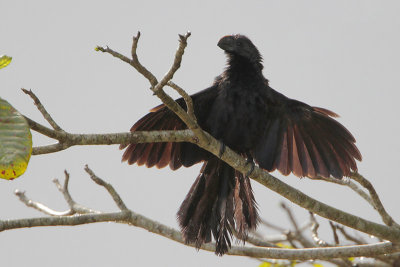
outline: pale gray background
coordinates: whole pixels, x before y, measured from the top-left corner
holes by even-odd
[[[289,96],[312,104],[330,109],[341,115],[340,121],[354,134],[364,159],[359,165],[359,171],[373,182],[387,209],[396,219],[400,219],[399,202],[399,113],[398,98],[400,47],[399,1],[246,1],[121,1],[10,1],[0,0],[0,53],[13,56],[12,65],[0,71],[0,97],[6,99],[20,111],[35,120],[45,122],[28,97],[20,91],[21,87],[34,90],[56,121],[67,131],[78,133],[103,133],[127,131],[133,123],[160,101],[148,91],[149,83],[128,65],[108,55],[93,51],[96,45],[106,45],[127,55],[130,53],[131,37],[139,30],[143,31],[138,51],[141,61],[159,78],[169,69],[177,45],[178,33],[193,31],[181,67],[173,80],[191,93],[209,86],[225,65],[225,55],[216,45],[220,37],[233,33],[244,33],[252,39],[264,57],[265,75],[271,82],[272,87]],[[28,196],[61,210],[68,208],[50,180],[56,177],[62,179],[64,168],[71,172],[71,191],[76,200],[90,207],[107,211],[117,210],[110,197],[100,188],[91,182],[83,170],[86,163],[101,177],[112,183],[132,210],[169,225],[177,227],[175,214],[201,166],[171,172],[168,168],[160,170],[120,164],[121,153],[116,146],[76,147],[54,154],[33,157],[25,175],[12,182],[0,181],[0,219],[43,216],[37,212],[22,205],[13,195],[15,188],[26,190]],[[258,266],[257,260],[229,256],[217,257],[212,253],[195,250],[140,229],[111,223],[72,227],[52,227],[7,231],[0,234],[0,266]],[[380,223],[379,217],[363,200],[348,189],[331,184],[276,175],[311,196],[336,207]],[[277,204],[283,199],[274,192],[252,183],[262,216],[277,224],[288,225],[286,216]],[[308,218],[307,211],[292,205],[301,221]],[[34,145],[48,144],[50,140],[34,135]],[[325,223],[321,230],[327,239],[332,239]]]

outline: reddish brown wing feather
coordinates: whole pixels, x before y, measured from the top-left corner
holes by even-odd
[[[146,165],[148,167],[153,167],[162,168],[169,165],[172,170],[176,170],[182,166],[188,167],[201,161],[209,158],[210,154],[196,145],[187,142],[177,143],[157,143],[127,144],[121,145],[120,149],[126,148],[121,161],[126,161],[130,164]],[[151,109],[149,113],[136,122],[131,129],[132,132],[137,131],[172,130],[181,130],[187,128],[185,124],[170,110],[162,104]],[[208,117],[209,112],[218,92],[217,85],[214,85],[195,94],[191,95],[193,102],[196,115],[199,125],[203,126]],[[176,100],[182,108],[186,109],[185,101],[181,98]]]
[[[355,144],[355,139],[345,127],[331,117],[339,117],[336,113],[323,108],[311,107],[298,101],[294,101],[283,108],[279,106],[279,112],[274,112],[271,116],[271,120],[267,126],[263,137],[254,151],[253,155],[257,163],[263,168],[269,171],[278,170],[283,174],[287,176],[291,172],[300,177],[315,177],[317,176],[341,178],[349,175],[352,170],[357,172],[357,165],[355,160],[362,160],[361,155]]]
[[[182,162],[182,158],[181,153],[188,148],[188,143],[170,143],[149,143],[137,144],[121,145],[120,149],[127,147],[122,157],[122,161],[126,161],[130,164],[146,165],[148,167],[156,166],[158,168],[163,168],[169,164],[171,169],[175,170],[184,165],[191,165],[186,162]],[[143,131],[166,130],[179,130],[186,129],[185,124],[171,111],[163,105],[159,105],[151,110],[152,111],[138,121],[132,126],[131,131]],[[197,162],[189,162],[193,164]],[[191,161],[197,161],[195,159]]]

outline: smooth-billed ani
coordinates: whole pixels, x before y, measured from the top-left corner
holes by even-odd
[[[226,70],[216,78],[212,86],[193,95],[194,112],[201,127],[223,143],[269,172],[276,170],[287,176],[291,172],[299,177],[334,177],[339,179],[357,170],[356,160],[361,160],[361,155],[355,144],[355,139],[348,130],[333,118],[337,116],[334,112],[321,108],[313,107],[299,101],[288,98],[270,87],[268,81],[262,74],[262,58],[258,50],[248,38],[238,34],[223,37],[218,43],[219,47],[225,51],[228,57],[228,64]],[[193,144],[185,143],[153,143],[121,145],[121,149],[126,148],[122,159],[130,164],[135,164],[161,168],[169,165],[173,171],[183,166],[188,167],[200,162],[204,162],[201,171],[182,204],[177,214],[183,237],[187,243],[194,243],[198,249],[204,242],[210,242],[212,235],[216,241],[216,254],[223,255],[231,245],[232,230],[235,229],[242,239],[246,238],[248,230],[257,228],[258,213],[249,178],[231,167],[217,157]],[[186,129],[185,124],[167,107],[161,105],[154,108],[146,115],[134,124],[130,131],[175,130]],[[184,99],[177,99],[178,103],[186,109]]]

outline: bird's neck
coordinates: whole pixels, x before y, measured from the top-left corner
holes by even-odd
[[[225,76],[226,74],[230,79],[234,80],[253,79],[264,79],[262,72],[263,67],[261,63],[258,61],[254,62],[239,56],[233,56],[229,58],[228,62],[228,66],[225,72]]]

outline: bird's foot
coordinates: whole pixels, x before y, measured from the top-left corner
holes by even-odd
[[[220,144],[220,148],[218,156],[219,156],[220,159],[225,151],[226,147],[224,143],[220,140],[219,139]]]
[[[246,173],[246,177],[249,177],[251,175],[255,168],[255,164],[252,157],[247,157],[246,163],[246,167],[249,163],[251,166],[250,170]]]

